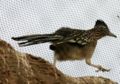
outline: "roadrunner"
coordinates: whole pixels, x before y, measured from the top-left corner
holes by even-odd
[[[94,28],[87,30],[74,29],[67,27],[63,27],[55,31],[54,33],[50,34],[43,34],[29,35],[17,37],[13,37],[11,38],[17,41],[23,41],[17,44],[22,47],[23,46],[27,46],[36,44],[49,42],[51,43],[50,48],[50,49],[54,51],[54,65],[56,64],[56,60],[62,61],[73,60],[80,60],[85,59],[86,64],[87,64],[98,69],[97,71],[109,71],[110,69],[103,68],[101,65],[96,65],[91,62],[91,59],[94,51],[97,44],[97,41],[103,37],[108,36],[116,37],[117,36],[110,32],[110,30],[108,28],[107,24],[102,20],[97,20],[95,24]]]

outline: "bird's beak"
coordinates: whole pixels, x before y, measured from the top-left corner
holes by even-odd
[[[108,36],[111,36],[116,38],[118,37],[114,34],[110,32],[109,32]]]

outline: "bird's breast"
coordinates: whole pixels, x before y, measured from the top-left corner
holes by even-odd
[[[79,60],[84,59],[83,51],[82,50],[83,46],[79,45],[80,44],[67,43],[64,43],[57,45],[53,47],[52,45],[53,50],[54,48],[55,56],[57,56],[57,60],[63,61],[68,60]]]

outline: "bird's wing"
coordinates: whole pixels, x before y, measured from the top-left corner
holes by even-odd
[[[87,41],[85,36],[84,38],[85,34],[85,30],[81,30],[68,28],[63,27],[63,28],[60,29],[55,32],[58,36],[59,35],[63,36],[63,39],[60,41],[56,43],[59,44],[67,42],[72,43],[77,43],[81,45],[86,45],[88,43],[88,39]]]

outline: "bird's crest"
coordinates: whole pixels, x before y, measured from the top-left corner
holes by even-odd
[[[103,26],[108,27],[106,23],[102,20],[100,20],[100,19],[96,21],[95,27],[98,26]]]

